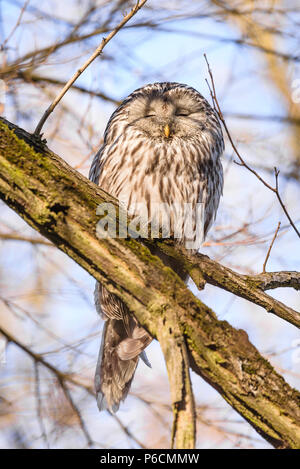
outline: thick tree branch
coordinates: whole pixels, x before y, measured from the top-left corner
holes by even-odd
[[[152,255],[147,247],[134,239],[98,239],[96,235],[97,214],[96,209],[101,202],[116,202],[110,196],[80,175],[59,157],[51,152],[40,140],[0,119],[0,198],[4,201],[35,229],[73,259],[96,279],[104,284],[107,289],[120,297],[143,326],[156,338],[162,333],[160,327],[175,329],[179,326],[181,333],[185,338],[190,356],[193,360],[193,369],[212,385],[261,435],[277,448],[300,448],[300,394],[289,386],[284,380],[260,354],[250,342],[245,331],[236,330],[225,321],[218,321],[214,313],[190,292],[179,277],[158,258]],[[250,288],[246,276],[237,277],[223,270],[225,288],[231,285],[238,291],[237,282],[241,282],[242,296],[254,297],[265,293],[257,287]],[[207,257],[199,255],[193,277],[200,274],[200,263],[208,263],[206,276],[213,284],[215,267]],[[223,266],[219,266],[219,284]],[[274,309],[280,306],[270,303]],[[273,301],[267,296],[266,303]]]
[[[260,289],[265,290],[274,289],[284,287],[291,287],[296,290],[300,290],[300,272],[294,271],[281,271],[279,272],[274,272],[262,273],[255,276],[250,276],[246,277],[251,281],[254,281]]]
[[[67,383],[82,389],[91,395],[95,397],[95,393],[92,387],[87,386],[77,379],[72,374],[64,373],[44,359],[43,355],[33,352],[30,347],[21,342],[4,328],[0,326],[0,334],[6,338],[9,343],[13,343],[32,359],[37,368],[39,364],[50,371],[56,378],[58,383],[63,386],[65,390]],[[137,445],[146,450],[146,448],[128,429],[121,421],[116,415],[114,415],[109,412],[125,434],[131,439],[137,443]],[[74,409],[76,414],[78,412]]]
[[[278,272],[268,272],[255,275],[244,275],[236,274],[243,279],[249,281],[249,287],[255,284],[259,289],[264,291],[279,288],[293,288],[296,290],[300,290],[300,272],[294,271],[280,271]],[[208,273],[211,271],[210,266],[212,265],[218,270],[219,263],[210,259],[206,256],[199,254],[192,259],[202,259],[201,265],[197,268],[194,262],[190,264],[191,273],[199,289],[203,289],[205,282],[204,277],[205,275],[207,283],[211,283],[225,289],[220,277],[218,284],[215,276],[211,279]],[[42,238],[33,238],[30,236],[20,235],[17,233],[0,233],[0,239],[6,241],[19,241],[39,245],[44,245],[50,247],[56,247],[54,244]],[[188,262],[187,255],[181,259],[184,263]],[[228,284],[228,291],[235,293],[235,291]],[[178,257],[178,246],[176,246],[174,250]],[[228,272],[233,272],[228,268],[221,266]],[[205,261],[209,259],[209,265]],[[246,297],[251,301],[250,297]]]
[[[242,275],[212,260],[207,256],[200,253],[191,256],[184,248],[176,246],[173,241],[158,242],[157,246],[160,250],[180,263],[189,274],[198,288],[202,290],[206,282],[212,284],[263,307],[267,312],[272,313],[284,319],[299,328],[300,326],[300,313],[285,305],[279,301],[268,295],[263,291],[281,286],[287,286],[287,278],[291,279],[290,287],[295,287],[299,279],[300,273],[294,272],[281,272],[282,276],[276,276],[276,273],[267,273],[254,276],[250,276]],[[277,278],[277,282],[271,282],[272,275]],[[151,241],[145,240],[146,244],[151,245]]]

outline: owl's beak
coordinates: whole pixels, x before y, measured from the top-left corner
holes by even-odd
[[[166,138],[169,138],[170,134],[170,128],[168,124],[166,124],[164,128],[164,133]]]

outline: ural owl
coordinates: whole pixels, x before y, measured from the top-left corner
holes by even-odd
[[[176,219],[175,207],[191,204],[194,208],[201,202],[203,209],[203,232],[205,236],[215,218],[223,186],[223,173],[220,158],[224,148],[224,144],[221,127],[216,113],[202,95],[190,86],[176,83],[166,82],[150,84],[136,90],[123,101],[110,118],[105,131],[103,144],[93,160],[89,176],[91,180],[113,196],[125,203],[130,213],[134,214],[139,203],[145,204],[148,210],[149,222],[156,217],[156,209],[158,202],[168,207],[171,218]],[[114,412],[118,410],[120,403],[127,395],[140,357],[148,364],[144,349],[153,340],[129,313],[124,303],[97,282],[95,292],[95,302],[97,311],[105,321],[100,351],[95,376],[95,385],[99,410],[107,408]],[[176,270],[176,265],[168,263],[168,259],[161,259]]]

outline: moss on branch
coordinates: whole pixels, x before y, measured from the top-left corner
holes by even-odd
[[[217,390],[231,406],[235,409],[268,441],[276,448],[300,448],[300,394],[289,386],[249,341],[245,331],[235,329],[225,321],[218,321],[214,313],[188,290],[182,280],[144,245],[134,239],[98,239],[96,235],[96,225],[99,218],[96,214],[96,207],[103,202],[114,202],[113,198],[82,176],[40,142],[24,131],[2,119],[0,123],[0,198],[15,211],[32,227],[52,242],[126,303],[129,309],[155,338],[162,340],[162,347],[167,355],[178,342],[185,340],[193,369]],[[179,258],[190,273],[194,269],[203,280],[218,278],[218,282],[212,281],[226,289],[232,288],[238,295],[237,278],[234,283],[229,274],[212,265],[206,270],[199,264],[185,260],[185,254],[178,251]],[[251,297],[256,287],[247,283],[250,279],[242,279],[246,282],[240,285],[242,293]],[[169,346],[164,345],[164,336],[174,330]],[[173,371],[182,377],[183,366]],[[191,438],[193,431],[184,421]],[[173,397],[173,408],[176,398],[176,385]],[[188,448],[188,443],[183,440],[182,445]],[[184,384],[188,392],[189,382]],[[186,403],[191,406],[191,402],[187,398]]]

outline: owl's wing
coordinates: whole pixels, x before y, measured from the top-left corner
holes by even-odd
[[[93,182],[98,185],[103,163],[103,161],[102,156],[106,145],[102,145],[99,150],[94,157],[93,161],[90,168],[89,175],[89,179]]]
[[[204,239],[211,226],[215,220],[221,196],[223,192],[223,170],[222,165],[220,159],[221,153],[220,153],[215,164],[215,166],[212,171],[209,169],[206,176],[207,177],[205,191],[205,195],[200,191],[198,195],[198,202],[204,202]]]

